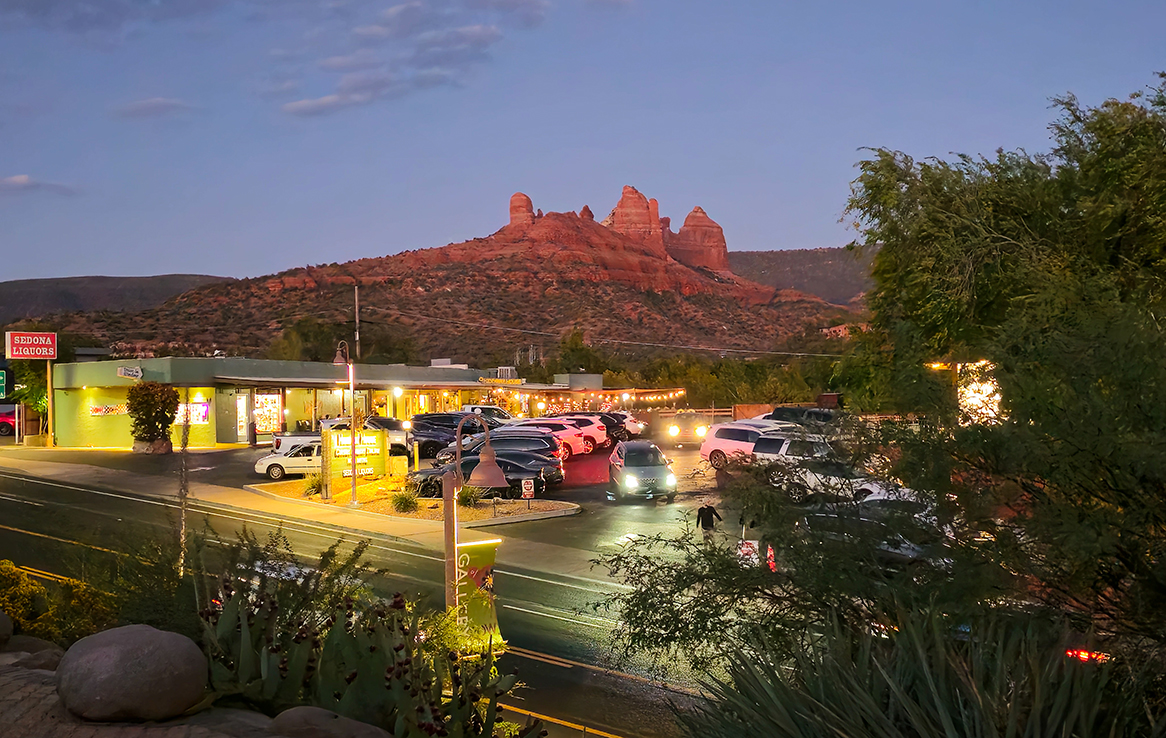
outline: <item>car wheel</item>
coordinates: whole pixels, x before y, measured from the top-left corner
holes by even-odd
[[[768,476],[771,485],[776,487],[780,485],[782,478],[781,472],[775,471],[771,471]]]
[[[787,491],[788,497],[791,502],[795,504],[800,504],[805,500],[806,496],[805,491],[799,486],[794,486]]]
[[[716,469],[722,469],[727,465],[728,461],[727,457],[723,451],[719,450],[713,450],[709,456],[709,463]]]
[[[609,436],[605,438],[605,439],[600,448],[607,449],[613,446],[614,442],[613,437]]]
[[[283,467],[277,464],[269,466],[266,473],[269,478],[273,480],[279,480],[285,477],[285,471]]]
[[[561,458],[563,462],[567,461],[571,458],[572,454],[570,447],[565,444],[561,446]]]
[[[584,443],[584,454],[590,454],[594,452],[596,447],[594,441],[590,438],[585,438]]]
[[[14,426],[6,423],[2,423],[4,424],[0,424],[0,436],[8,436],[14,434]]]
[[[443,447],[439,444],[435,443],[424,443],[420,449],[420,456],[423,458],[435,458]]]

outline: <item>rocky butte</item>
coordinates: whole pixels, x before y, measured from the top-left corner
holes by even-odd
[[[674,233],[669,218],[660,216],[658,203],[629,185],[602,223],[586,205],[577,212],[541,212],[527,195],[518,192],[509,199],[509,221],[492,235],[459,243],[336,264],[321,264],[191,290],[154,309],[133,313],[86,313],[69,315],[62,329],[101,338],[122,355],[148,354],[160,348],[172,353],[209,353],[218,349],[234,355],[262,355],[281,330],[303,316],[339,324],[352,319],[352,285],[358,285],[365,319],[384,322],[410,340],[419,358],[450,357],[482,364],[495,352],[512,354],[515,342],[546,341],[551,346],[562,333],[577,328],[595,342],[616,339],[644,347],[702,345],[756,350],[770,348],[783,338],[839,311],[818,298],[753,282],[731,273],[723,229],[697,206]]]

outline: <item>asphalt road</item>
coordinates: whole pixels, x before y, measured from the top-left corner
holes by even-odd
[[[610,634],[616,623],[590,607],[612,589],[601,580],[558,575],[533,561],[529,567],[510,567],[496,570],[496,594],[501,631],[514,650],[504,657],[503,668],[517,667],[527,687],[512,704],[523,709],[627,737],[666,738],[680,734],[668,703],[686,703],[689,695],[652,684],[648,664],[621,664],[622,672],[608,672]],[[9,558],[23,566],[59,574],[83,577],[88,568],[105,565],[139,541],[172,533],[176,511],[166,503],[120,492],[35,480],[0,472],[0,558]],[[606,452],[567,463],[567,483],[551,490],[550,497],[578,502],[584,511],[578,516],[492,527],[503,536],[572,547],[597,554],[616,550],[629,536],[676,532],[699,503],[699,490],[710,483],[705,477],[685,478],[700,460],[693,449],[667,450],[683,483],[676,503],[640,501],[616,505],[606,501]],[[399,591],[437,603],[441,601],[442,560],[432,552],[385,539],[372,541],[371,564],[389,572],[373,584],[383,595]],[[262,534],[281,526],[297,552],[306,556],[319,552],[338,537],[334,531],[307,521],[288,522],[254,515],[225,514],[194,504],[192,526],[210,525],[222,538],[233,536],[243,525]],[[178,457],[145,457],[119,452],[9,449],[3,453],[34,458],[51,452],[53,461],[95,464],[176,479]],[[261,480],[251,468],[261,449],[190,455],[189,472],[197,481],[233,487]],[[550,736],[580,735],[559,727]]]

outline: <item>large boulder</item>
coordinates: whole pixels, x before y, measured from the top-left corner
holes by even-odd
[[[28,654],[19,659],[12,662],[13,666],[22,668],[55,671],[64,655],[65,651],[59,649],[48,649]]]
[[[13,634],[13,623],[10,617],[4,612],[0,610],[0,649],[4,648]]]
[[[84,719],[99,721],[145,720],[163,720],[181,715],[203,699],[208,673],[207,659],[197,645],[185,636],[155,629],[146,625],[130,625],[104,631],[80,640],[68,650],[57,668],[57,686],[60,699],[70,712]]]
[[[9,652],[17,652],[34,653],[47,650],[59,650],[59,646],[52,642],[36,637],[24,635],[12,635],[2,650]]]
[[[288,738],[391,738],[391,734],[381,728],[345,717],[321,708],[306,706],[289,708],[275,717],[268,729],[271,734]]]

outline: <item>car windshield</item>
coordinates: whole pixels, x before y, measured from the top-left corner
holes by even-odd
[[[839,461],[822,459],[813,459],[804,462],[805,468],[812,472],[822,476],[827,476],[853,480],[861,477],[852,467]]]
[[[659,466],[666,465],[667,461],[659,449],[654,447],[643,449],[628,449],[625,455],[625,465],[634,467]]]

